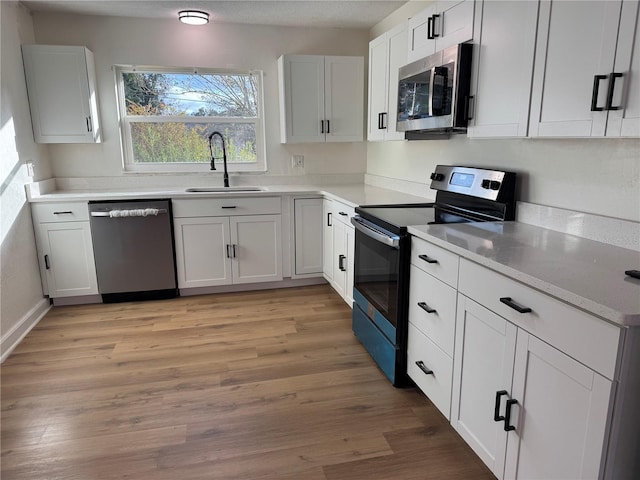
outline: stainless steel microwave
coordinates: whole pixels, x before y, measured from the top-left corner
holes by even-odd
[[[466,131],[468,118],[469,90],[471,74],[472,44],[458,44],[399,68],[399,81],[397,111],[397,131],[405,131],[405,137],[411,139],[409,132],[434,132],[461,133]]]

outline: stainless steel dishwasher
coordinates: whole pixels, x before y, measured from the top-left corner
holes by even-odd
[[[149,200],[89,202],[90,221],[99,292],[106,303],[134,300],[172,298],[178,295],[175,262],[171,202],[165,199]]]

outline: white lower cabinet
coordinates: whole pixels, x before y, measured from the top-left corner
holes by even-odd
[[[43,292],[51,298],[93,295],[98,294],[97,280],[87,202],[67,202],[65,203],[41,203],[32,205],[32,210],[43,288]]]
[[[176,246],[176,260],[179,288],[208,287],[224,285],[277,281],[282,280],[282,227],[280,198],[271,197],[250,199],[236,198],[208,200],[174,200],[174,226]],[[240,215],[226,216],[219,215],[226,211],[234,211]]]
[[[349,221],[355,215],[354,208],[340,202],[326,199],[323,202],[323,275],[343,298],[348,305],[352,307],[353,299],[355,237],[354,228]]]

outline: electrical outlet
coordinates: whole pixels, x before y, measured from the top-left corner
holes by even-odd
[[[292,158],[292,167],[295,168],[304,168],[304,156],[302,155],[293,155]]]
[[[26,164],[27,171],[27,175],[30,177],[34,177],[34,166],[32,161],[27,161]]]

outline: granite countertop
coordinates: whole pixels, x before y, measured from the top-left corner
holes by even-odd
[[[275,195],[286,195],[311,194],[325,196],[345,203],[353,207],[361,205],[433,202],[433,197],[422,197],[391,190],[363,184],[351,185],[299,185],[265,186],[263,191],[233,191],[217,193],[205,192],[188,192],[183,188],[168,189],[164,188],[94,190],[59,190],[41,194],[30,195],[29,199],[30,203],[108,200],[124,200],[154,198],[169,198],[176,199],[234,197],[257,197]]]
[[[625,270],[640,269],[640,252],[619,247],[518,222],[488,223],[410,226],[409,233],[446,249],[595,315],[621,326],[640,326],[640,280],[625,276]]]

